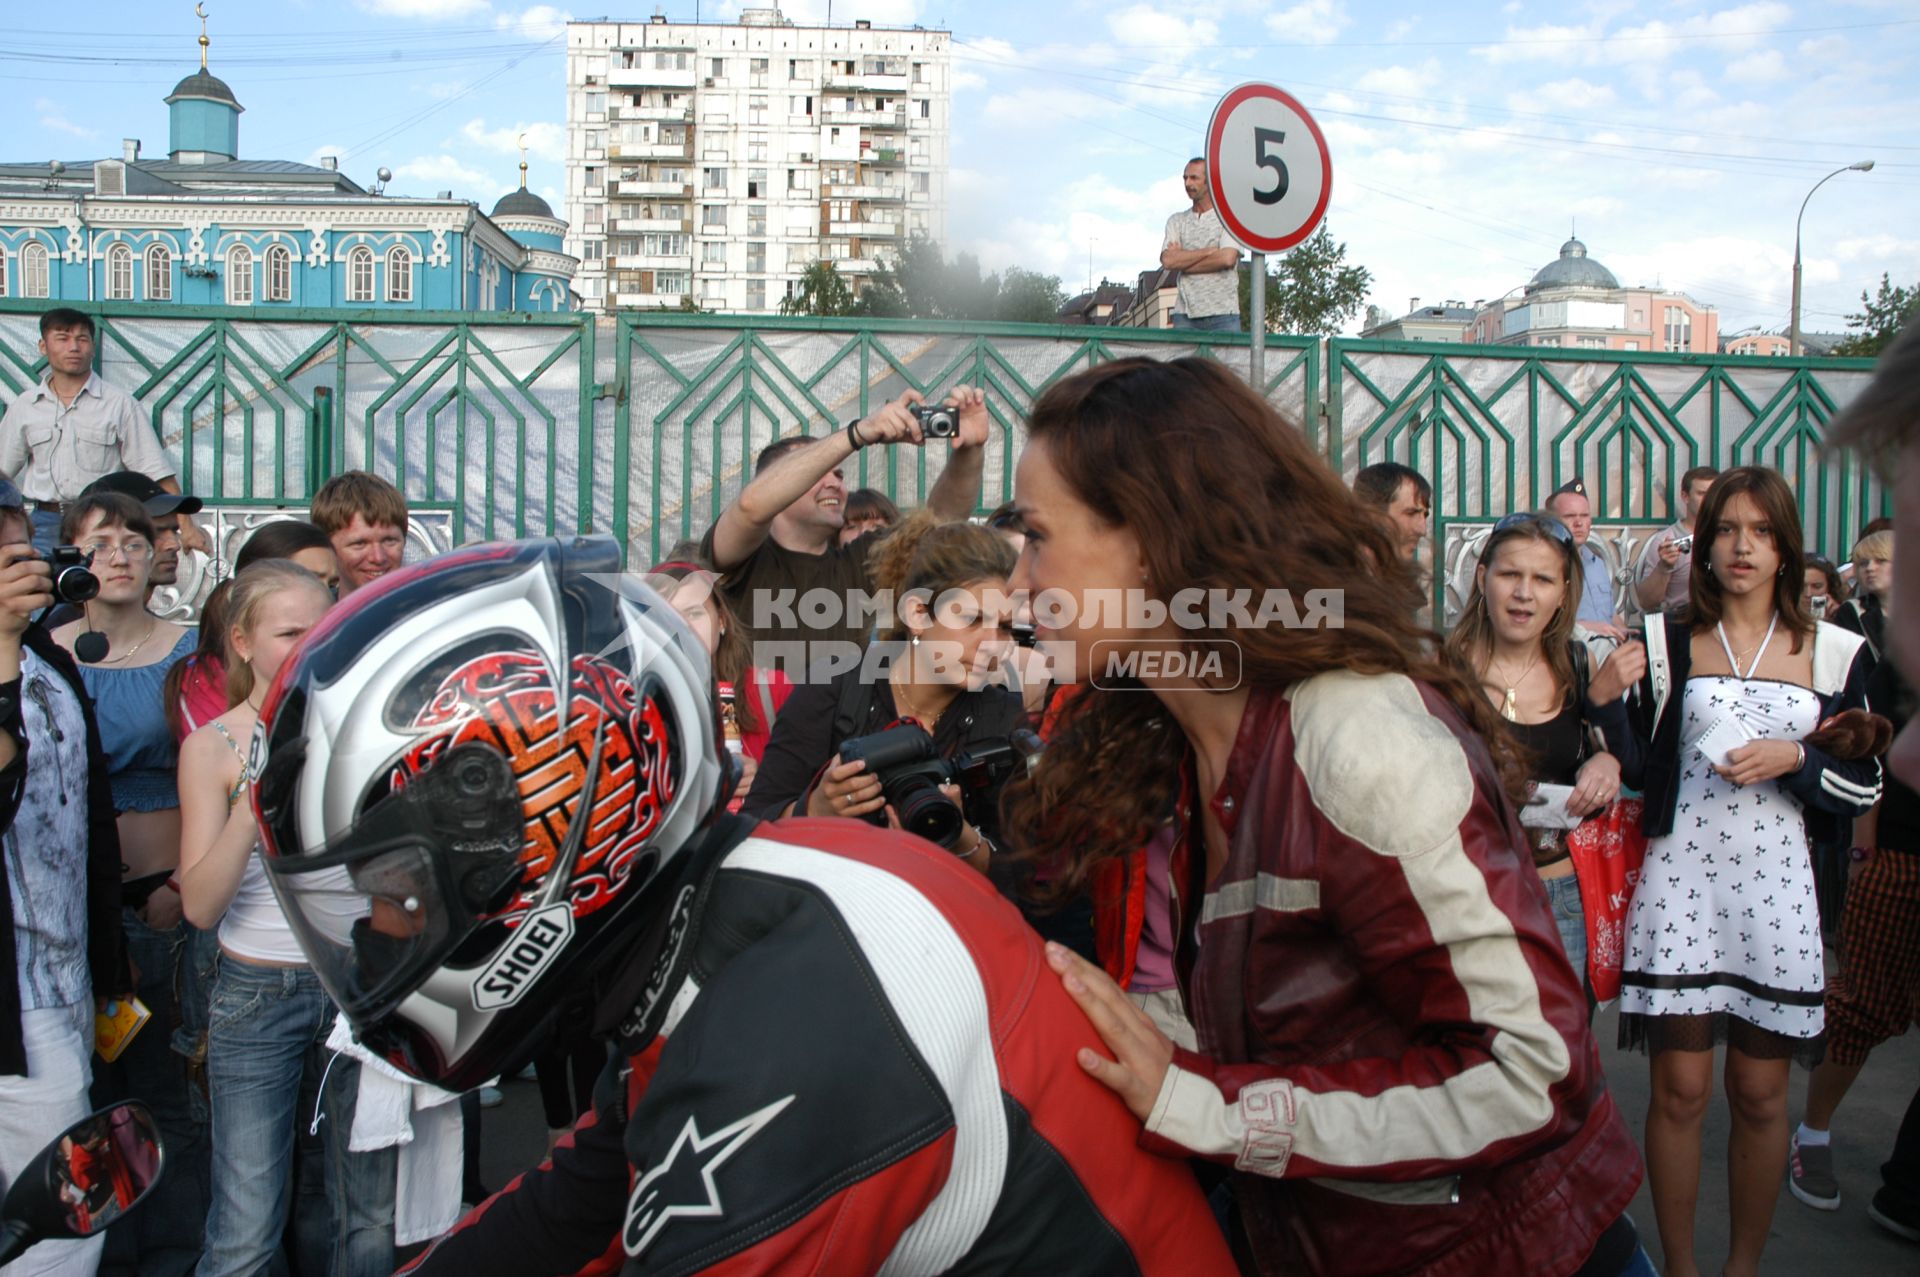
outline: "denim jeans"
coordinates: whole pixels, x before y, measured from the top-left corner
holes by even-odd
[[[168,932],[154,931],[131,909],[123,909],[123,929],[129,954],[141,974],[136,993],[153,1017],[113,1064],[96,1060],[91,1101],[96,1110],[129,1098],[145,1101],[159,1123],[167,1169],[137,1217],[109,1231],[100,1270],[104,1274],[136,1274],[140,1277],[181,1277],[192,1272],[200,1253],[208,1199],[208,1131],[204,1106],[186,1078],[185,1062],[171,1049],[179,968],[195,930],[184,921]]]
[[[1191,329],[1203,331],[1214,331],[1237,332],[1241,331],[1241,322],[1238,313],[1233,312],[1195,317],[1191,317],[1182,312],[1173,312],[1170,317],[1171,326],[1177,329]]]
[[[1564,876],[1543,879],[1550,905],[1552,915],[1568,958],[1583,988],[1587,982],[1588,947],[1584,913],[1576,875],[1571,873]]]
[[[331,1058],[324,1046],[336,1011],[311,969],[257,966],[222,955],[209,1010],[208,1064],[213,1120],[212,1201],[199,1277],[252,1277],[268,1269],[281,1238],[291,1204],[296,1127],[318,1121],[325,1151],[323,1171],[332,1224],[320,1241],[328,1253],[300,1255],[296,1267],[340,1277],[387,1277],[395,1267],[393,1232],[396,1150],[353,1153],[348,1148],[360,1067],[345,1057]],[[319,1089],[319,1117],[298,1102],[307,1074],[325,1079]]]
[[[30,507],[30,516],[32,528],[32,543],[35,550],[44,555],[58,544],[58,532],[62,518],[61,514]]]

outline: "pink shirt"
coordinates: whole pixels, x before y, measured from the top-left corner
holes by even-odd
[[[1176,827],[1170,823],[1162,828],[1147,845],[1144,917],[1129,992],[1152,993],[1174,988],[1177,983],[1174,965],[1175,938],[1171,914],[1170,859]]]

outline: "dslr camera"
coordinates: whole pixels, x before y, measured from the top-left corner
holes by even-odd
[[[51,591],[59,602],[75,605],[83,604],[99,595],[100,580],[90,571],[92,556],[73,545],[56,546],[43,557],[50,569]]]
[[[841,762],[865,761],[868,771],[879,778],[887,805],[891,806],[904,830],[953,851],[966,821],[961,806],[939,791],[941,785],[958,784],[968,807],[989,796],[1008,776],[1031,767],[1044,746],[1031,730],[1017,729],[1004,741],[975,746],[950,759],[940,756],[930,734],[915,724],[903,724],[842,742],[839,752]],[[863,818],[883,828],[886,823],[884,812],[873,812]]]
[[[938,405],[909,405],[909,410],[919,422],[924,436],[928,438],[952,438],[958,435],[958,414],[954,409]]]

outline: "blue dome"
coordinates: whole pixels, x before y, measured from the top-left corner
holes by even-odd
[[[1615,290],[1621,286],[1613,273],[1597,261],[1589,257],[1585,244],[1574,237],[1562,245],[1558,258],[1542,267],[1527,285],[1526,291],[1533,292],[1551,288],[1581,288],[1599,290]]]

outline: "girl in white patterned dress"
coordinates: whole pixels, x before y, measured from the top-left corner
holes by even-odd
[[[1778,473],[1748,466],[1722,474],[1708,494],[1696,526],[1690,606],[1683,616],[1651,619],[1666,639],[1664,658],[1649,664],[1644,646],[1629,643],[1603,665],[1590,690],[1595,703],[1616,702],[1600,720],[1627,784],[1643,790],[1648,850],[1632,908],[1621,998],[1621,1042],[1649,1053],[1653,1085],[1644,1146],[1668,1274],[1696,1274],[1693,1250],[1702,1127],[1711,1092],[1715,1045],[1726,1043],[1725,1082],[1733,1120],[1729,1148],[1730,1247],[1724,1273],[1757,1273],[1788,1151],[1786,1096],[1790,1059],[1817,1056],[1822,1028],[1823,966],[1807,829],[1862,813],[1878,799],[1879,763],[1835,759],[1802,739],[1844,708],[1863,708],[1869,663],[1858,638],[1808,616],[1804,608],[1802,534],[1794,496]],[[1616,701],[1630,686],[1638,690],[1630,712]]]

